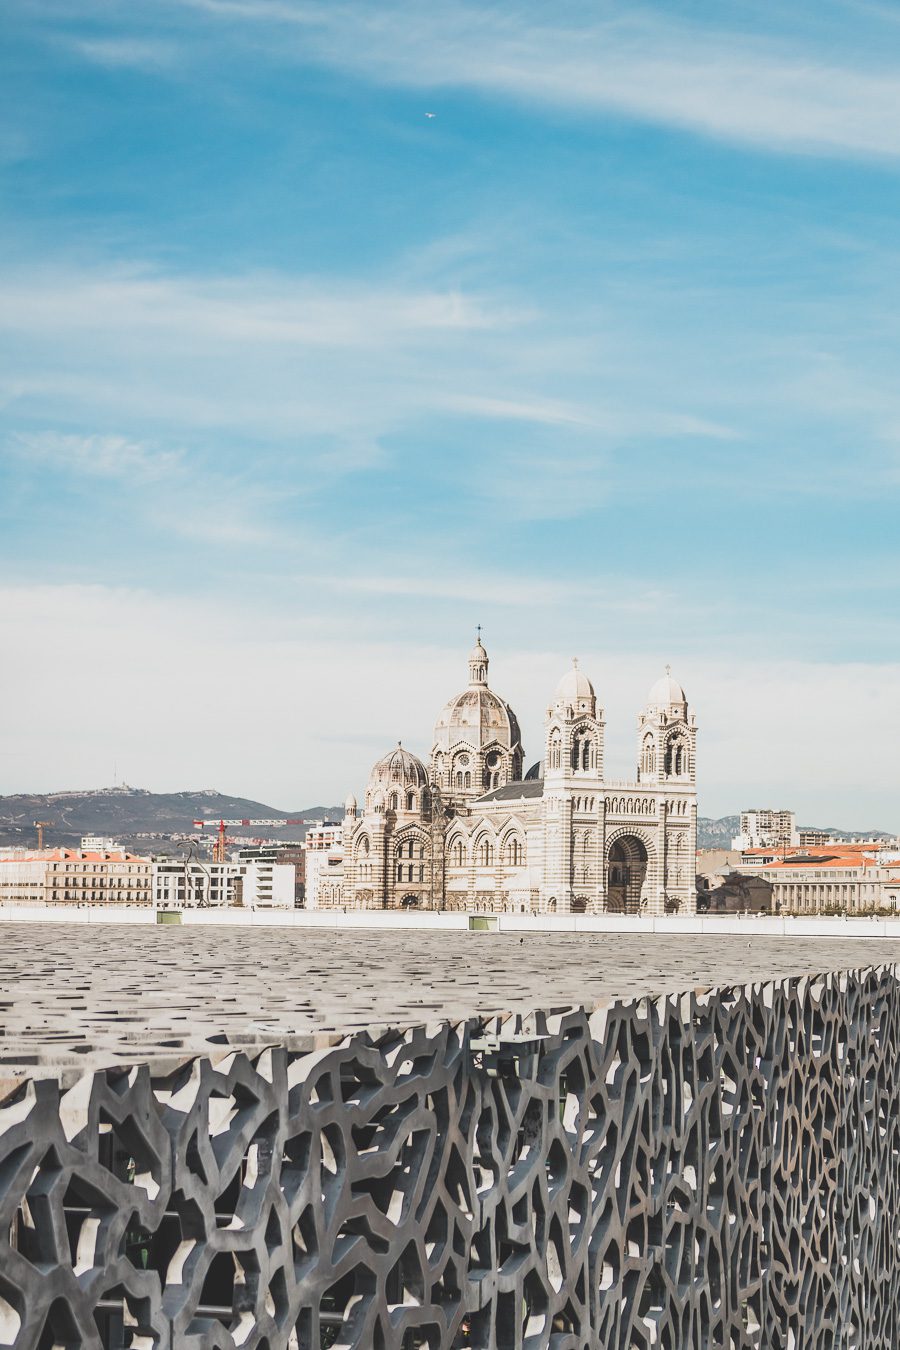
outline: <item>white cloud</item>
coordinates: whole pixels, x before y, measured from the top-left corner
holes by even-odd
[[[183,466],[183,454],[178,451],[154,449],[121,436],[64,434],[51,431],[20,433],[10,438],[9,449],[32,462],[48,463],[67,471],[142,483],[169,477]]]
[[[100,474],[129,463],[145,477],[166,467],[162,451],[143,447],[206,440],[221,432],[270,447],[274,440],[304,471],[287,475],[312,491],[340,476],[390,465],[389,438],[443,416],[505,422],[580,439],[563,451],[520,447],[488,456],[471,479],[472,492],[509,502],[520,520],[581,514],[608,492],[610,448],[636,438],[729,439],[736,434],[701,410],[709,389],[698,390],[697,411],[690,411],[690,391],[673,390],[674,408],[667,406],[667,389],[647,395],[644,369],[596,368],[606,332],[598,323],[567,325],[556,342],[557,319],[504,292],[453,289],[408,278],[401,268],[375,285],[257,273],[228,278],[170,274],[135,266],[49,268],[36,264],[0,281],[0,337],[7,345],[0,386],[10,425],[39,421],[88,426],[87,436],[39,437],[34,451]],[[114,425],[115,436],[97,437],[90,424]],[[582,397],[563,397],[559,389],[575,389]]]
[[[71,42],[71,49],[89,61],[114,69],[139,69],[152,71],[167,70],[178,64],[179,54],[175,44],[154,39],[99,37],[92,39],[76,39]]]
[[[48,465],[60,473],[79,478],[107,479],[128,489],[119,511],[144,516],[162,531],[203,542],[219,544],[279,543],[279,539],[266,510],[279,493],[245,476],[237,477],[221,471],[209,481],[199,481],[185,452],[152,446],[117,435],[65,434],[46,430],[13,435],[5,441],[8,452],[30,467]]]
[[[647,6],[585,18],[585,8],[538,8],[532,5],[486,7],[462,4],[427,7],[402,0],[377,6],[300,0],[182,0],[190,9],[234,23],[241,20],[284,59],[291,50],[295,58],[323,62],[382,83],[414,88],[469,87],[494,96],[616,114],[682,128],[705,136],[792,153],[888,156],[900,155],[900,67],[876,52],[873,59],[855,65],[816,42],[812,25],[802,29],[804,41],[679,22],[666,11]],[[290,29],[297,33],[290,48]]]
[[[500,301],[452,291],[417,290],[395,286],[350,285],[339,280],[300,280],[282,275],[263,274],[214,278],[167,276],[144,269],[120,266],[104,270],[62,271],[36,268],[21,282],[7,276],[0,289],[0,329],[27,334],[45,332],[51,325],[60,332],[109,331],[154,334],[166,332],[182,350],[199,340],[219,345],[257,343],[303,347],[373,350],[387,342],[414,341],[428,335],[504,329],[526,322],[532,315]]]

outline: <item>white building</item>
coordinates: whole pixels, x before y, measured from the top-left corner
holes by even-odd
[[[753,848],[786,847],[796,846],[801,842],[796,825],[795,813],[787,810],[777,810],[769,808],[758,808],[742,811],[740,817],[740,833],[732,839],[732,849],[741,850]]]
[[[469,685],[446,704],[435,724],[429,767],[399,744],[373,766],[360,811],[355,796],[347,799],[343,833],[342,885],[330,901],[321,888],[321,877],[335,876],[341,859],[321,868],[317,903],[357,908],[411,907],[494,911],[660,913],[695,909],[696,799],[696,721],[681,687],[668,671],[654,684],[637,719],[637,766],[634,778],[620,782],[607,780],[604,763],[604,716],[592,683],[577,665],[560,680],[545,714],[544,756],[523,775],[524,755],[518,721],[512,709],[488,684],[488,655],[479,638],[468,659]],[[310,892],[311,851],[307,858],[307,896]]]
[[[252,909],[273,908],[294,908],[295,869],[293,864],[278,863],[271,859],[262,858],[249,861],[232,860],[223,862],[172,859],[160,860],[153,864],[155,902],[161,908],[194,908],[241,906]]]
[[[81,838],[81,850],[87,852],[93,851],[106,852],[112,852],[119,851],[123,848],[120,843],[108,837],[96,835],[86,835]]]
[[[259,859],[254,861],[236,862],[232,864],[239,882],[238,890],[241,905],[252,909],[267,908],[293,908],[295,901],[295,868],[293,864],[279,863],[269,859]]]
[[[219,907],[228,906],[234,903],[234,887],[236,872],[233,864],[201,861],[194,859],[170,859],[156,860],[153,864],[153,891],[157,907],[169,909]]]
[[[344,826],[331,822],[322,822],[308,830],[305,842],[305,907],[310,910],[342,904],[344,843]]]

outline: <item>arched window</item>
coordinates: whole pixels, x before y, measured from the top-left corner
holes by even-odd
[[[420,863],[418,866],[417,873],[418,881],[421,883],[424,879],[424,864]],[[412,868],[410,868],[410,872],[412,875]]]
[[[561,764],[561,738],[559,732],[555,731],[551,736],[549,752],[550,769],[559,769]]]
[[[398,794],[395,792],[391,792],[389,800],[389,810],[396,811],[398,807]]]
[[[463,786],[467,789],[471,787],[471,773],[467,771],[464,775],[464,782]]]
[[[572,768],[576,771],[587,771],[594,768],[594,745],[593,738],[587,730],[576,731],[573,741],[572,752]]]
[[[462,839],[457,838],[451,845],[451,865],[458,867],[462,867],[465,862],[465,853]]]
[[[679,736],[675,736],[667,744],[666,752],[665,769],[667,775],[681,775],[688,772],[688,748],[684,740]]]
[[[494,865],[494,850],[492,842],[485,836],[480,842],[478,848],[478,857],[479,865],[485,867]]]
[[[517,836],[513,836],[508,842],[507,847],[507,863],[511,866],[518,866],[522,864],[524,860],[524,847],[522,842]]]
[[[406,807],[407,811],[413,811],[415,808],[415,794],[412,792],[408,792],[406,798]]]
[[[647,775],[655,773],[656,769],[656,757],[654,741],[652,736],[647,736],[643,741],[641,761],[641,773]]]

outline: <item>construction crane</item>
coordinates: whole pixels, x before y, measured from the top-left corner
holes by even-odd
[[[53,821],[34,821],[33,823],[38,832],[38,841],[37,846],[39,851],[43,850],[44,844],[44,829],[53,826]]]
[[[214,827],[219,834],[214,845],[212,862],[225,862],[226,838],[226,827],[243,826],[264,826],[279,827],[304,824],[305,820],[301,818],[284,818],[250,819],[239,819],[201,820],[193,820],[194,828]]]

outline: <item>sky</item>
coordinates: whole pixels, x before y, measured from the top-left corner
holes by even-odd
[[[686,0],[683,4],[268,0],[6,0],[0,83],[0,793],[129,784],[161,791],[213,787],[291,810],[361,792],[371,764],[397,740],[427,756],[437,710],[466,683],[466,656],[481,623],[495,687],[518,711],[529,762],[542,754],[543,714],[573,655],[592,678],[607,716],[607,766],[617,778],[634,772],[637,712],[667,662],[697,712],[700,813],[714,816],[762,805],[793,807],[805,823],[900,830],[900,575],[897,562],[900,519],[900,10],[876,0]]]

